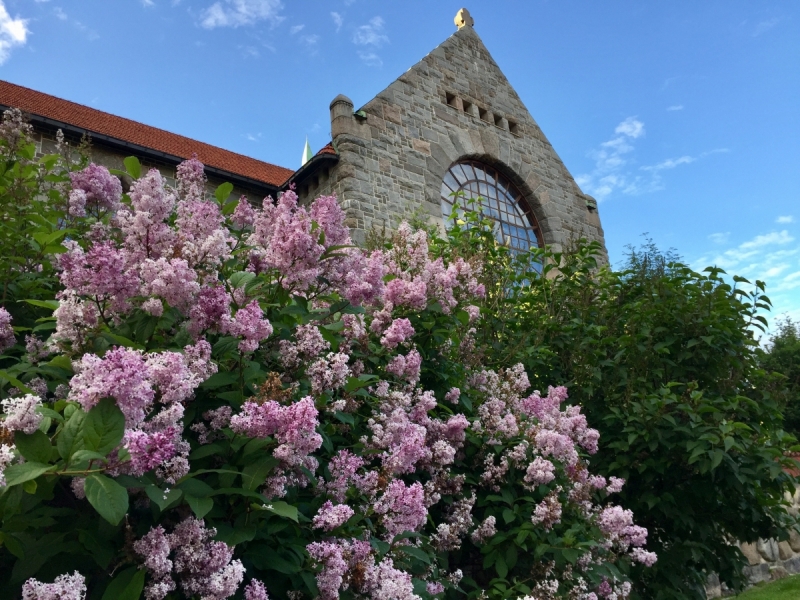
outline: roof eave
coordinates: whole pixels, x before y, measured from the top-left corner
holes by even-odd
[[[54,129],[59,129],[68,134],[81,136],[87,134],[95,141],[100,142],[104,145],[120,150],[128,150],[140,156],[176,165],[184,161],[187,157],[181,157],[143,146],[54,119],[25,111],[32,123]],[[266,196],[276,194],[282,187],[251,178],[205,164],[204,167],[207,174],[247,189],[251,189]],[[0,104],[0,110],[13,108],[4,104]]]
[[[318,154],[313,157],[299,169],[292,174],[280,187],[281,191],[289,189],[290,185],[300,183],[315,173],[320,169],[327,164],[334,165],[339,162],[339,154],[324,153]]]

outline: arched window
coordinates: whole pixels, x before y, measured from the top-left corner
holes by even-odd
[[[444,177],[441,188],[441,204],[444,217],[448,219],[454,210],[460,215],[470,206],[472,210],[479,209],[482,214],[493,221],[495,237],[501,243],[508,246],[514,251],[527,251],[530,247],[543,247],[543,242],[537,221],[526,199],[512,182],[495,168],[476,160],[465,160],[452,165]],[[464,192],[459,196],[453,196],[453,192]]]

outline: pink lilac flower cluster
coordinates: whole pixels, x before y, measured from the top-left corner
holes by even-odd
[[[265,586],[260,580],[253,579],[245,586],[244,593],[244,600],[270,600]]]
[[[20,431],[27,434],[32,434],[37,430],[43,418],[42,414],[38,413],[36,409],[43,405],[40,396],[32,394],[26,394],[18,397],[8,397],[0,401],[5,417],[0,426],[9,431]]]
[[[645,545],[648,533],[645,528],[633,524],[633,512],[618,506],[611,506],[602,510],[597,518],[597,524],[606,537],[608,543],[620,552],[626,552],[631,548],[631,555],[634,560],[648,566],[652,566],[657,560],[655,553],[645,551],[641,546]]]
[[[417,531],[424,523],[427,516],[422,485],[418,481],[408,487],[402,480],[393,479],[386,490],[373,506],[375,512],[383,517],[382,522],[385,532],[385,537],[389,542],[398,534]]]
[[[326,531],[330,531],[342,525],[355,514],[354,510],[349,506],[345,504],[338,504],[334,505],[331,501],[326,501],[320,508],[312,521],[313,528],[320,528]]]
[[[322,438],[316,431],[318,424],[318,412],[311,397],[307,397],[287,406],[283,406],[272,400],[260,404],[250,401],[244,403],[240,412],[231,418],[230,427],[236,433],[256,438],[273,437],[279,443],[272,455],[280,460],[280,465],[269,478],[264,493],[269,496],[283,496],[288,479],[286,474],[292,474],[297,482],[307,484],[307,479],[300,468],[308,469],[313,472],[319,464],[311,454],[322,446]]]
[[[217,369],[210,365],[210,347],[206,341],[186,348],[186,354],[167,352],[145,354],[140,351],[114,347],[103,358],[87,353],[75,364],[77,373],[71,381],[68,399],[78,402],[85,411],[90,411],[102,398],[112,398],[125,416],[126,426],[123,443],[130,455],[130,462],[119,466],[120,471],[139,476],[154,468],[161,479],[173,483],[187,472],[189,445],[181,436],[184,411],[182,403],[191,398],[196,387]]]
[[[316,578],[321,600],[338,600],[340,590],[352,589],[363,597],[372,600],[422,600],[414,593],[411,574],[395,568],[391,558],[384,558],[377,565],[370,543],[352,538],[310,543],[307,547],[307,551],[319,568]],[[354,572],[360,572],[360,578],[351,577]]]
[[[11,323],[12,322],[12,318],[9,312],[4,308],[0,306],[0,353],[15,344],[15,337]]]
[[[223,600],[235,594],[243,580],[245,570],[240,560],[233,560],[233,548],[222,542],[212,540],[217,531],[213,528],[206,528],[204,522],[190,517],[179,523],[170,535],[160,526],[153,527],[145,536],[133,543],[133,549],[141,559],[142,566],[151,575],[145,591],[146,600],[160,600],[179,587],[187,597],[199,596],[208,600]],[[263,585],[250,588],[251,595],[263,591]]]
[[[23,586],[22,591],[22,600],[84,600],[86,595],[87,589],[85,583],[85,578],[79,572],[75,571],[72,575],[67,574],[59,575],[53,583],[44,583],[32,578],[27,580]]]
[[[102,211],[115,212],[120,206],[122,191],[121,181],[109,172],[106,167],[90,163],[84,170],[70,173],[73,191],[69,199],[70,206],[69,211],[72,216],[86,216],[86,208],[95,209],[95,212]]]
[[[15,458],[15,448],[13,445],[3,444],[0,447],[0,487],[4,487],[6,485],[5,470],[11,465]]]

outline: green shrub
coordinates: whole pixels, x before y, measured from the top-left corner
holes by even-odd
[[[453,246],[466,254],[476,248],[486,262],[487,318],[478,326],[482,361],[490,365],[521,361],[532,376],[533,387],[543,388],[551,381],[567,382],[571,401],[581,406],[600,431],[600,450],[591,463],[600,473],[626,478],[622,504],[633,511],[651,532],[648,546],[660,556],[655,568],[634,573],[636,598],[704,598],[703,585],[708,574],[715,571],[731,587],[741,586],[744,558],[732,541],[786,536],[794,520],[787,514],[783,493],[794,490],[795,480],[781,469],[790,463],[782,455],[795,440],[783,432],[781,405],[782,378],[761,368],[753,332],[767,323],[758,312],[770,308],[763,285],[734,277],[736,287],[725,282],[723,270],[711,267],[700,274],[649,247],[631,253],[626,269],[597,268],[598,245],[580,243],[570,252],[535,251],[529,256],[516,256],[492,244],[491,236],[476,220],[455,225]],[[543,265],[543,277],[529,275],[536,265]]]

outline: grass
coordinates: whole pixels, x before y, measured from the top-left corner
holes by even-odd
[[[737,596],[734,600],[798,600],[800,597],[800,575],[796,575],[791,577],[763,585],[759,585]]]

